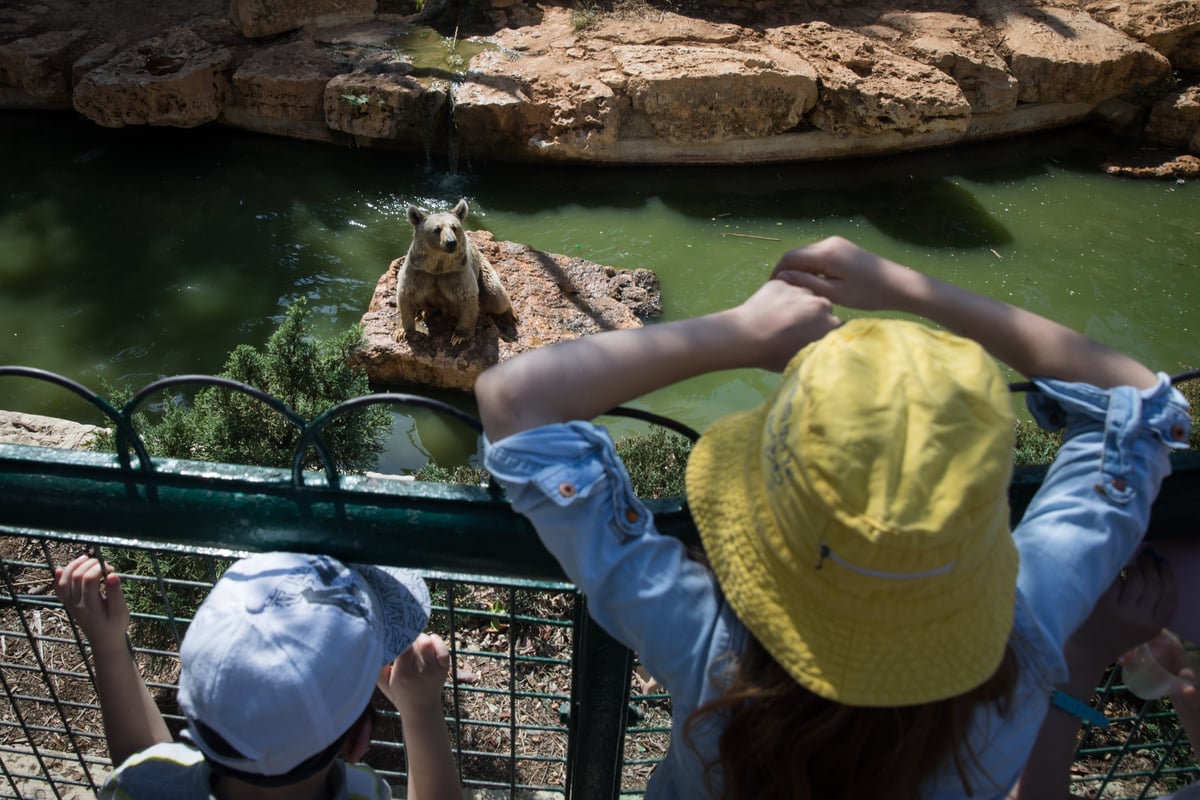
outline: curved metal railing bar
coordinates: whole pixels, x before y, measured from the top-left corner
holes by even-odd
[[[610,410],[605,414],[611,416],[617,416],[636,419],[669,429],[685,437],[693,444],[699,440],[701,434],[690,426],[667,417],[643,410],[621,406]]]
[[[479,434],[484,430],[478,418],[445,402],[415,394],[386,392],[364,395],[344,401],[328,409],[309,422],[287,404],[263,390],[234,379],[202,374],[186,374],[159,379],[141,388],[119,409],[97,393],[76,381],[43,369],[13,365],[0,366],[0,376],[20,376],[44,381],[67,389],[98,408],[116,426],[116,445],[118,461],[124,470],[133,471],[129,450],[134,450],[141,473],[154,473],[153,461],[133,424],[132,415],[150,397],[169,388],[183,385],[208,386],[239,392],[257,400],[282,416],[297,429],[299,435],[293,449],[291,481],[294,488],[304,489],[303,468],[304,458],[310,448],[315,449],[326,476],[326,485],[318,488],[336,490],[340,488],[340,472],[321,434],[329,424],[348,413],[372,405],[385,404],[421,408],[454,418]],[[690,426],[668,417],[640,409],[620,406],[606,411],[605,415],[635,419],[668,429],[695,443],[702,435]],[[1192,369],[1169,377],[1173,384],[1200,378],[1200,369]],[[1032,382],[1013,382],[1008,385],[1012,393],[1038,390]],[[148,490],[154,495],[154,486]]]
[[[303,441],[310,423],[289,406],[270,394],[243,382],[228,378],[201,374],[186,374],[157,380],[138,390],[122,408],[121,414],[130,417],[135,409],[153,394],[174,386],[187,385],[211,386],[239,392],[258,400],[279,414],[296,427],[300,435],[299,439]],[[336,476],[337,468],[323,440],[314,437],[309,445],[315,448],[328,476]],[[117,445],[119,453],[124,443],[118,433]]]
[[[140,468],[145,472],[152,472],[152,462],[144,444],[134,429],[131,421],[122,411],[117,409],[106,399],[87,387],[64,376],[43,369],[13,365],[0,366],[0,376],[16,376],[27,377],[51,383],[69,390],[98,408],[116,425],[119,442],[122,437],[128,437],[138,458]],[[123,448],[119,448],[118,457],[121,466],[126,469],[131,469],[127,451]]]
[[[344,401],[323,412],[305,427],[293,450],[292,475],[293,485],[298,488],[303,487],[303,459],[309,447],[318,445],[320,432],[331,422],[349,412],[372,405],[382,404],[411,406],[436,411],[459,420],[478,433],[482,433],[482,423],[476,418],[447,403],[418,395],[399,393],[376,393],[361,396]],[[326,469],[328,488],[337,489],[339,480],[336,470]]]

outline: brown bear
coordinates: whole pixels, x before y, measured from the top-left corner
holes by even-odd
[[[502,334],[511,334],[516,318],[510,299],[496,271],[466,234],[462,225],[469,211],[467,200],[461,198],[451,211],[430,213],[414,206],[407,207],[407,218],[413,228],[413,239],[399,272],[397,284],[397,304],[402,328],[397,330],[396,338],[411,337],[417,330],[417,319],[432,312],[441,312],[457,320],[450,342],[458,345],[474,337],[480,310],[494,318]]]

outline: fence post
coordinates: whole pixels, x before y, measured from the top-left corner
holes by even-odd
[[[634,654],[603,630],[588,614],[585,599],[581,594],[575,606],[575,639],[572,658],[572,700],[568,723],[569,739],[567,758],[567,800],[616,800],[620,795],[624,739]]]

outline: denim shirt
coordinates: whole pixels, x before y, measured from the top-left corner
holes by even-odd
[[[531,520],[545,546],[588,599],[590,612],[601,627],[638,654],[644,666],[672,695],[672,743],[646,788],[648,799],[712,797],[721,777],[705,771],[716,760],[721,723],[711,716],[685,740],[683,726],[690,713],[722,692],[714,677],[744,646],[748,634],[725,600],[710,571],[690,559],[680,541],[657,533],[652,516],[636,497],[606,429],[577,421],[528,430],[493,443],[484,438],[485,465],[506,488],[514,509]],[[1106,392],[1084,384],[1040,380],[1028,399],[1031,410],[1043,427],[1067,427],[1065,443],[1014,534],[1021,556],[1013,637],[1021,660],[1021,681],[1007,714],[992,706],[981,709],[974,718],[970,745],[983,773],[972,776],[973,797],[1002,797],[1017,780],[1045,715],[1052,686],[1067,676],[1061,648],[1138,546],[1147,524],[1150,506],[1169,470],[1168,447],[1185,447],[1189,422],[1186,402],[1162,374],[1157,387],[1142,391],[1122,386]],[[925,798],[955,798],[966,796],[951,762],[924,787]]]

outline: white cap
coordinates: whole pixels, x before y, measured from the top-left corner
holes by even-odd
[[[283,775],[329,747],[354,724],[368,703],[381,668],[410,646],[428,622],[431,601],[424,580],[414,572],[397,568],[345,564],[330,557],[292,553],[264,553],[238,561],[223,574],[196,613],[180,647],[181,669],[178,700],[188,720],[190,737],[209,760],[241,772],[267,776]],[[197,721],[215,733],[243,757],[233,757],[223,748],[216,748],[197,730]]]

